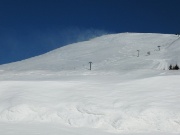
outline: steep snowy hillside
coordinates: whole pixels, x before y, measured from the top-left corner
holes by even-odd
[[[172,71],[168,70],[169,64],[180,64],[180,60],[179,56],[180,49],[179,45],[180,39],[177,35],[142,33],[122,33],[102,36],[88,41],[72,44],[66,46],[36,57],[21,61],[0,66],[0,127],[0,134],[7,135],[34,135],[38,134],[43,135],[55,134],[72,135],[83,135],[85,134],[90,135],[94,134],[101,135],[125,134],[132,135],[178,135],[180,132],[180,82],[180,75],[179,71]],[[92,62],[92,70],[89,70],[90,66],[88,62]]]

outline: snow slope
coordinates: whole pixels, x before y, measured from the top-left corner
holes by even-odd
[[[93,39],[89,41],[82,42],[69,45],[55,50],[47,53],[43,55],[26,60],[20,62],[12,63],[11,66],[7,65],[1,66],[1,70],[8,70],[13,71],[11,70],[22,71],[42,70],[59,71],[80,70],[81,73],[84,69],[86,72],[89,67],[88,62],[92,61],[94,66],[93,65],[94,70],[99,71],[115,70],[116,71],[123,70],[127,70],[147,68],[155,68],[153,62],[160,61],[166,62],[165,56],[167,49],[171,50],[170,54],[174,54],[173,50],[174,51],[179,52],[176,49],[180,41],[179,37],[175,35],[161,34],[150,34],[128,33],[124,33],[118,34],[107,35]],[[137,50],[140,50],[140,56],[138,59],[136,58],[137,54]],[[161,46],[161,51],[159,52],[157,46]],[[151,55],[147,57],[147,52],[150,51]]]
[[[25,60],[0,66],[0,124],[1,128],[0,133],[5,135],[24,134],[55,134],[62,134],[66,135],[79,134],[101,134],[105,135],[118,134],[148,134],[152,135],[157,134],[180,134],[180,83],[179,85],[180,76],[179,71],[169,71],[167,67],[171,64],[180,64],[179,53],[180,49],[179,45],[180,39],[177,35],[164,34],[138,33],[122,33],[120,34],[105,35],[88,41],[72,44],[55,50],[39,56]],[[89,69],[89,62],[93,62],[91,72]],[[21,131],[18,127],[24,127]],[[138,53],[137,50],[139,50],[139,57],[137,57]],[[161,46],[159,51],[157,46]],[[49,127],[48,125],[54,125]]]

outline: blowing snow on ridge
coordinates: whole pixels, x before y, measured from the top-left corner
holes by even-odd
[[[54,134],[74,135],[75,134],[81,135],[85,134],[89,135],[94,134],[101,135],[126,134],[130,135],[139,134],[143,135],[147,134],[152,135],[156,134],[161,135],[180,134],[180,85],[178,80],[180,80],[180,74],[178,70],[169,70],[170,65],[180,64],[179,51],[180,53],[180,39],[178,35],[165,34],[137,33],[121,33],[101,36],[91,40],[68,45],[39,56],[25,60],[0,66],[0,70],[1,74],[0,79],[0,127],[1,125],[0,133],[7,135],[15,135],[23,134],[30,135],[41,134],[45,135]],[[10,129],[14,131],[11,132],[5,132]],[[91,69],[89,62],[92,62]]]

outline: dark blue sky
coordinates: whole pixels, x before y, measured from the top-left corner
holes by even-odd
[[[150,33],[168,33],[172,34],[180,32],[180,0],[0,0],[0,64],[7,63],[24,59],[38,55],[60,47],[67,44],[84,40],[107,33],[133,32]]]

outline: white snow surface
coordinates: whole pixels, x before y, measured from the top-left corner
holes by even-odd
[[[64,135],[113,135],[117,134],[122,135],[174,135],[180,134],[180,71],[168,70],[170,64],[174,65],[176,64],[180,65],[180,39],[177,35],[167,34],[137,33],[121,33],[117,34],[105,35],[91,40],[68,45],[39,56],[25,60],[0,66],[0,130],[0,134],[7,135],[50,135],[48,134],[57,135],[61,134]],[[92,62],[92,70],[89,70],[90,66],[88,62]]]

